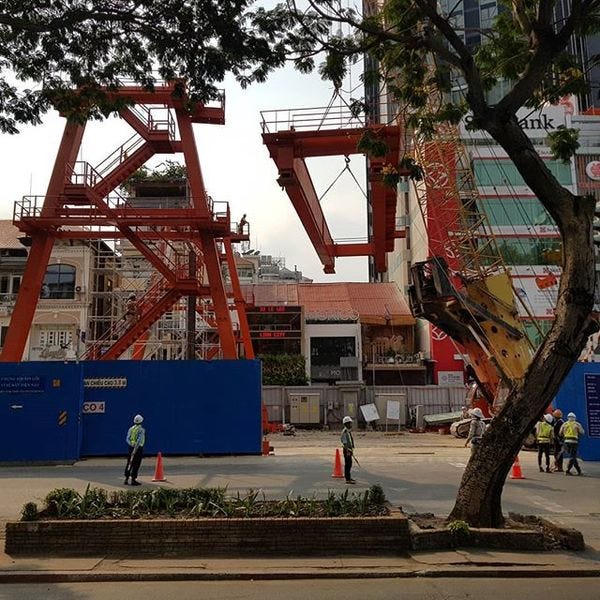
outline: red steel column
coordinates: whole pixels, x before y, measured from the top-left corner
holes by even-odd
[[[208,217],[210,213],[207,196],[195,141],[191,119],[186,113],[180,110],[176,110],[176,114],[180,133],[182,150],[187,170],[188,181],[192,192],[192,204],[193,208],[197,209],[200,215]]]
[[[240,324],[240,333],[245,352],[246,359],[254,359],[255,356],[251,339],[248,321],[245,309],[245,302],[242,295],[241,288],[235,262],[231,241],[228,237],[223,240],[225,249],[226,257],[234,296],[234,300]]]
[[[43,281],[55,238],[47,231],[32,235],[32,243],[17,299],[10,323],[0,361],[5,362],[16,362],[21,361],[38,301]],[[64,190],[66,165],[75,161],[86,126],[67,122],[59,148],[42,210],[40,216],[49,217],[54,216],[62,201],[61,196]]]
[[[227,359],[238,359],[237,350],[229,308],[214,236],[204,231],[199,231],[199,235],[212,298],[223,357]],[[210,216],[210,211],[192,126],[191,118],[183,110],[176,110],[183,152],[187,169],[188,180],[191,188],[193,206],[201,216]]]
[[[235,337],[233,331],[233,326],[222,275],[220,262],[214,238],[209,234],[204,232],[200,232],[204,261],[207,272],[209,286],[211,293],[219,335],[221,348],[225,359],[238,359]]]

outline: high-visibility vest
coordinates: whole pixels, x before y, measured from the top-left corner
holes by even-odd
[[[537,436],[537,441],[543,443],[549,443],[552,431],[552,426],[546,422],[540,422],[539,424]]]
[[[341,439],[341,443],[343,448],[350,450],[354,450],[354,443],[352,434],[350,430],[344,427],[342,432]]]
[[[143,447],[145,442],[145,435],[141,425],[137,424],[130,428],[128,442],[131,447],[135,446],[139,435],[139,446]]]
[[[564,437],[565,441],[578,441],[579,436],[579,432],[576,421],[567,421],[564,426]]]

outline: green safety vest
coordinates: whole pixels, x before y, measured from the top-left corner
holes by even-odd
[[[537,437],[537,441],[543,443],[549,443],[551,435],[553,429],[551,425],[546,422],[541,422],[538,431]]]
[[[135,446],[138,439],[138,434],[140,439],[138,445],[143,447],[145,442],[145,435],[141,425],[137,424],[130,428],[129,437],[128,442],[131,447]],[[140,429],[142,430],[140,434]]]
[[[579,433],[578,428],[576,422],[566,421],[564,428],[564,435],[565,441],[573,440],[578,442]]]

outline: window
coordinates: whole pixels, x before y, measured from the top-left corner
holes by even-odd
[[[72,342],[73,335],[71,330],[67,329],[41,329],[39,333],[39,342],[41,347],[56,347],[67,348]]]
[[[500,197],[496,198],[484,198],[480,200],[480,210],[486,214],[491,226],[521,226],[554,225],[553,221],[550,216],[539,201],[535,198],[521,198]]]
[[[21,282],[21,275],[14,275],[6,274],[1,276],[0,277],[0,300],[9,301],[14,300],[19,291]]]
[[[509,265],[535,265],[560,264],[560,260],[562,244],[558,239],[511,238],[510,238],[496,238],[498,243],[498,248],[505,262]]]
[[[508,159],[486,160],[479,160],[477,159],[473,161],[473,168],[478,186],[524,186],[525,184],[515,165]],[[549,160],[545,162],[546,166],[558,180],[563,185],[568,185],[572,183],[570,164],[566,164],[559,161]]]
[[[340,362],[340,357],[355,356],[355,337],[312,337],[310,342],[311,344],[311,366],[339,366]]]
[[[76,270],[73,266],[61,264],[52,264],[48,266],[42,287],[40,297],[44,299],[73,299],[75,296],[75,278]]]
[[[0,326],[0,348],[3,348],[8,330],[8,326]]]

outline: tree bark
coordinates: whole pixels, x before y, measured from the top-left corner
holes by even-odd
[[[563,267],[554,324],[536,354],[522,382],[516,382],[505,404],[484,435],[481,443],[475,450],[465,470],[454,507],[448,520],[464,520],[473,526],[499,527],[503,522],[501,499],[504,482],[525,438],[552,401],[583,348],[589,335],[597,330],[596,321],[591,318],[594,296],[595,274],[595,257],[593,245],[593,219],[595,204],[594,198],[576,196],[561,186],[548,170],[513,116],[508,122],[488,122],[486,127],[491,135],[501,144],[518,169],[525,181],[556,221],[561,233],[563,245]]]

